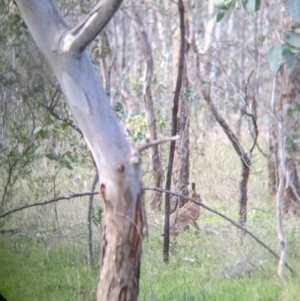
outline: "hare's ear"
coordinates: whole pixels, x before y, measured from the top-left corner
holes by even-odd
[[[187,190],[188,188],[189,193],[194,192],[195,192],[195,183],[190,183],[192,184],[188,185]]]
[[[196,188],[195,183],[193,183],[191,184],[192,188],[192,191],[195,192],[196,192]]]

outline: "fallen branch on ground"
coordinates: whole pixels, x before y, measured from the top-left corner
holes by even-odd
[[[196,200],[174,192],[159,188],[149,187],[144,187],[144,190],[153,190],[171,194],[177,196],[186,200],[189,200],[193,202],[211,212],[219,216],[228,221],[236,227],[244,231],[248,234],[256,241],[272,254],[272,255],[278,259],[280,259],[279,255],[269,247],[261,240],[255,235],[251,232],[236,222],[225,215],[219,212]],[[286,262],[285,265],[293,274],[297,274],[296,273]]]

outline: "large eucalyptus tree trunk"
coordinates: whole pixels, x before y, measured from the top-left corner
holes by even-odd
[[[47,60],[58,80],[81,130],[93,155],[98,171],[100,180],[99,184],[105,212],[105,227],[103,236],[100,273],[97,296],[97,300],[137,300],[139,284],[140,263],[143,234],[143,226],[145,221],[143,199],[143,190],[140,173],[140,156],[129,144],[111,106],[93,65],[85,49],[88,44],[95,38],[108,22],[121,4],[122,0],[102,0],[76,27],[69,29],[55,1],[49,0],[16,0],[19,9],[36,43]]]

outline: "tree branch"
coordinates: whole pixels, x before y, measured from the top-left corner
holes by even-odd
[[[4,213],[5,214],[0,215],[0,219],[13,213],[25,209],[36,206],[44,205],[48,204],[62,200],[68,200],[74,198],[88,196],[99,194],[99,192],[87,192],[83,193],[80,193],[67,196],[63,196],[53,199],[46,201],[28,204],[25,205],[11,210]]]
[[[64,41],[64,45],[62,45],[63,51],[66,52],[70,49],[74,47],[82,52],[87,47],[104,28],[116,12],[123,1],[124,0],[103,0],[98,3],[86,17],[75,27],[68,32],[65,37]]]
[[[52,108],[52,107],[45,106],[46,110],[56,119],[61,121],[64,122],[71,127],[81,135],[83,136],[83,134],[81,130],[77,127],[71,119],[66,118],[62,117],[55,113],[53,109]]]
[[[254,149],[257,144],[258,134],[259,134],[258,130],[257,121],[257,104],[255,96],[251,97],[249,97],[252,101],[251,112],[248,111],[247,107],[249,107],[248,104],[248,89],[250,82],[251,77],[254,73],[254,70],[252,70],[252,71],[248,77],[247,83],[245,89],[245,109],[243,110],[243,114],[244,113],[251,118],[254,127],[254,131],[253,144],[249,151],[251,155]]]
[[[148,141],[144,144],[142,145],[137,149],[139,153],[140,153],[148,148],[153,146],[156,145],[167,142],[176,140],[180,138],[179,136],[175,136],[173,137],[160,139],[152,141]]]
[[[20,157],[13,162],[9,167],[8,173],[8,177],[6,182],[4,188],[3,194],[1,199],[0,212],[1,212],[5,203],[6,197],[8,193],[8,188],[11,183],[12,174],[13,174],[15,168],[20,161],[26,156],[29,151],[34,145],[35,144],[30,144],[22,153]]]

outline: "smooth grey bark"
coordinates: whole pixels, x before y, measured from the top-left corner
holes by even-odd
[[[287,246],[283,229],[282,214],[282,210],[283,198],[285,182],[286,162],[285,149],[285,140],[286,140],[284,127],[283,125],[282,116],[280,116],[278,123],[279,145],[280,153],[279,158],[280,156],[280,169],[281,167],[279,185],[277,193],[277,232],[281,250],[280,254],[280,258],[278,264],[278,275],[280,278],[284,278],[284,270],[286,261],[287,253]]]
[[[58,80],[81,130],[93,155],[97,167],[100,180],[100,192],[103,202],[105,214],[105,227],[103,235],[100,274],[97,295],[97,300],[137,300],[139,287],[139,280],[141,253],[145,219],[139,153],[130,146],[111,106],[93,65],[87,53],[84,49],[104,27],[118,8],[122,1],[118,0],[109,0],[101,1],[81,23],[73,29],[69,29],[55,1],[45,0],[16,0],[17,5],[34,40],[47,60]]]

